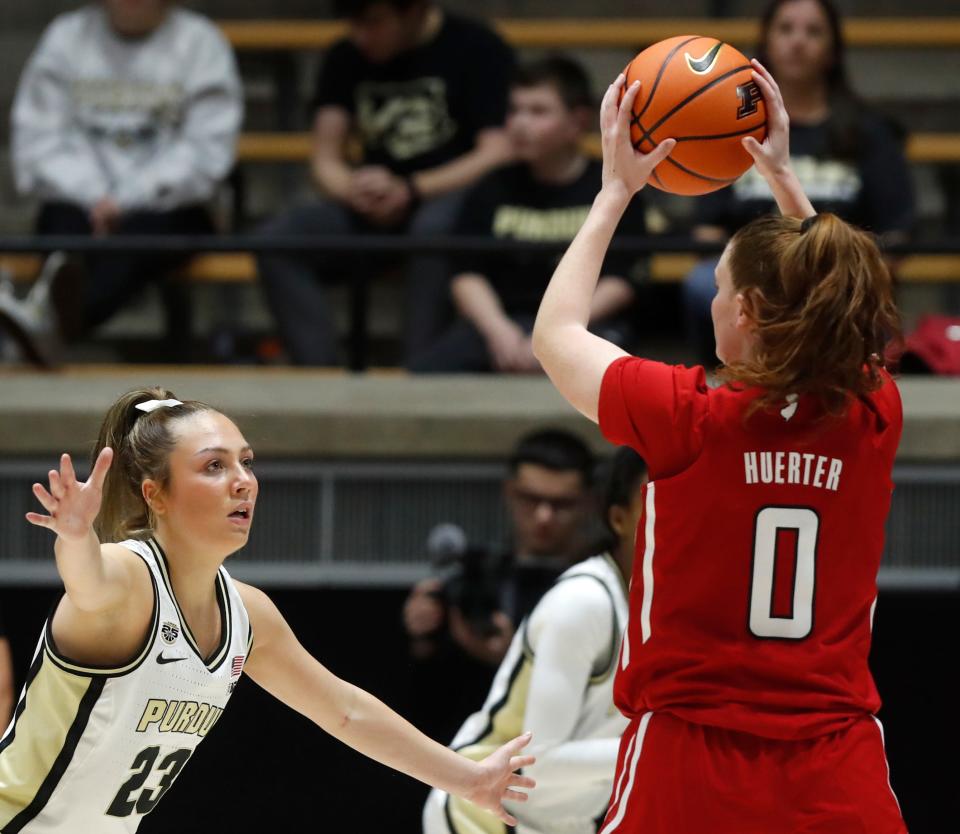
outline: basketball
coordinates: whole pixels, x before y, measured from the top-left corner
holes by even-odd
[[[626,87],[639,80],[642,85],[634,105],[631,121],[631,139],[636,150],[648,154],[662,140],[673,137],[678,142],[670,157],[659,164],[651,176],[650,183],[661,190],[680,195],[700,195],[720,189],[732,183],[752,165],[753,161],[740,142],[744,136],[751,135],[762,142],[766,134],[766,112],[760,89],[752,79],[750,61],[735,48],[714,38],[686,35],[660,41],[638,54],[625,69]]]

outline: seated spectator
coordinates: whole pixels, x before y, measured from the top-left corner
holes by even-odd
[[[502,241],[569,243],[579,229],[601,185],[601,162],[587,158],[582,149],[582,139],[596,118],[588,78],[582,67],[570,58],[553,57],[522,67],[512,82],[507,128],[518,163],[490,173],[467,194],[455,231],[467,235],[487,235]],[[530,335],[538,305],[560,256],[486,256],[478,254],[459,258],[449,290],[460,317],[448,331],[409,364],[415,372],[540,372],[540,367],[532,352]],[[635,257],[610,256],[593,301],[592,326],[617,344],[625,344],[629,333],[624,314],[636,295],[630,280]],[[635,200],[618,230],[625,235],[642,235],[645,231],[641,201]]]
[[[762,17],[759,58],[777,79],[790,119],[790,147],[792,163],[809,198],[818,211],[834,213],[891,241],[905,239],[913,224],[914,198],[908,167],[898,137],[888,122],[868,109],[849,87],[845,65],[845,51],[839,15],[831,0],[772,0]],[[733,185],[697,200],[698,224],[693,233],[698,239],[722,241],[755,217],[776,210],[772,194],[762,177],[752,168]],[[715,364],[710,305],[715,292],[715,258],[701,262],[688,276],[683,289],[688,335],[702,362]]]
[[[317,93],[311,174],[323,197],[284,213],[265,226],[264,235],[352,234],[398,232],[425,237],[449,232],[464,189],[507,158],[509,147],[503,128],[512,54],[500,38],[487,28],[446,11],[429,0],[335,0],[335,10],[349,20],[351,38],[332,46],[321,73]],[[324,287],[358,266],[333,257],[270,254],[258,258],[260,278],[282,342],[292,362],[303,365],[339,364],[336,334]],[[446,271],[444,258],[421,256],[410,258],[407,271],[406,350],[409,355],[433,340],[445,322],[447,303],[445,289]],[[347,139],[358,133],[362,152],[358,166],[348,162]]]
[[[177,7],[171,0],[103,0],[57,17],[47,28],[20,78],[12,115],[12,158],[17,190],[41,201],[35,230],[42,235],[204,234],[215,230],[206,204],[233,165],[236,139],[242,120],[242,92],[233,53],[217,26],[198,14]],[[149,282],[162,280],[185,256],[152,254],[98,255],[87,259],[84,282],[63,258],[45,273],[33,296],[19,306],[6,294],[0,310],[29,350],[43,357],[41,348],[31,341],[43,324],[43,302],[48,296],[56,303],[62,337],[75,340],[107,321]],[[173,357],[181,357],[189,339],[189,306],[181,288],[165,283],[168,334]]]
[[[496,666],[500,663],[514,635],[515,627],[533,608],[559,575],[586,551],[586,528],[592,509],[593,455],[580,438],[562,430],[543,430],[521,438],[510,458],[503,491],[511,523],[512,541],[500,552],[488,554],[483,566],[462,565],[461,576],[424,579],[413,588],[404,605],[403,617],[413,656],[421,662],[412,682],[417,695],[410,703],[418,721],[429,726],[434,735],[452,734],[462,716],[479,706]],[[467,587],[456,579],[465,577],[473,583]],[[432,694],[441,701],[434,704]]]

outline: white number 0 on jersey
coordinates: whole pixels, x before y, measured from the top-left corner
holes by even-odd
[[[815,581],[815,568],[819,523],[819,517],[814,510],[805,507],[764,507],[758,513],[755,521],[752,581],[750,598],[749,629],[755,637],[799,640],[808,636],[812,630]],[[773,615],[773,602],[777,556],[777,537],[780,530],[793,530],[797,531],[796,550],[796,564],[793,587],[791,613],[789,617]]]

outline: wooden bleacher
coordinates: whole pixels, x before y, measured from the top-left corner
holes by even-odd
[[[618,19],[542,19],[497,19],[492,22],[508,42],[519,48],[616,48],[631,49],[679,34],[688,33],[709,35],[734,44],[751,45],[757,42],[759,26],[757,18],[637,18]],[[236,51],[282,51],[323,49],[346,34],[346,25],[341,21],[319,20],[223,20],[218,24]],[[844,23],[844,34],[848,46],[873,48],[960,47],[960,17],[944,18],[848,18]]]
[[[309,132],[252,132],[240,135],[237,148],[237,160],[241,163],[306,162],[311,152],[312,140]],[[914,163],[942,163],[947,164],[960,163],[960,133],[916,133],[908,137],[905,150],[908,160]],[[600,157],[600,136],[596,132],[587,136],[584,142],[584,150],[592,156]]]
[[[701,33],[747,47],[757,42],[759,26],[756,18],[702,18],[532,19],[497,19],[492,22],[509,43],[519,48],[612,48],[633,49],[679,33]],[[348,32],[345,22],[326,20],[225,20],[218,23],[235,50],[242,52],[281,52],[324,49]],[[848,18],[843,25],[847,46],[871,48],[960,48],[960,16],[947,18]],[[245,133],[238,139],[237,158],[240,163],[306,162],[311,151],[310,133]],[[247,253],[197,255],[181,273],[185,280],[206,283],[242,283],[256,280],[254,259]],[[960,281],[960,256],[928,255],[904,257],[897,270],[900,280],[911,283]],[[916,163],[960,163],[960,133],[918,133],[909,137],[906,149],[909,160]],[[650,275],[657,282],[679,282],[696,259],[688,254],[654,255]],[[31,280],[38,270],[39,258],[27,255],[0,255],[0,267],[19,280]],[[593,133],[585,142],[586,151],[599,155],[599,136]]]
[[[208,253],[196,255],[180,273],[183,280],[199,283],[249,283],[256,280],[257,274],[253,257],[247,253]],[[901,282],[914,284],[951,282],[960,282],[960,255],[914,255],[905,257],[898,262],[897,275]],[[659,283],[675,283],[680,282],[697,260],[697,256],[685,254],[656,254],[651,259],[650,272],[652,280]],[[19,281],[31,281],[39,270],[41,258],[33,255],[0,255],[0,268]]]

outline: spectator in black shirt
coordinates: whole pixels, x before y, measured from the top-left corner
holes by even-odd
[[[601,163],[584,155],[581,141],[596,117],[588,78],[581,65],[566,57],[551,57],[521,68],[512,82],[507,128],[518,163],[490,173],[467,194],[455,231],[467,235],[486,235],[506,241],[569,243],[580,228],[601,185]],[[530,335],[539,303],[561,254],[550,256],[464,256],[454,264],[450,292],[460,317],[443,336],[409,364],[416,372],[540,372],[540,367],[532,352]],[[624,312],[634,299],[633,276],[635,258],[613,255],[608,258],[594,299],[592,325],[611,341],[622,345],[628,336]],[[644,221],[640,202],[636,199],[618,229],[622,234],[643,235]]]
[[[324,198],[281,215],[265,227],[266,234],[297,235],[403,232],[419,236],[449,233],[464,188],[508,158],[509,146],[503,127],[506,110],[507,86],[513,64],[512,53],[499,37],[485,27],[448,12],[428,0],[336,0],[336,12],[348,18],[352,37],[331,47],[318,82],[311,172]],[[336,263],[330,259],[270,255],[259,258],[260,277],[283,342],[294,364],[335,365],[338,359],[335,335],[323,287]],[[442,257],[414,257],[408,267],[406,341],[408,356],[430,342],[444,324],[446,267]],[[347,160],[347,138],[358,133],[362,160],[356,167]]]
[[[778,80],[790,118],[791,162],[812,202],[819,211],[830,211],[889,240],[905,239],[913,223],[914,199],[908,167],[897,135],[889,123],[866,107],[849,88],[844,61],[845,53],[839,15],[831,0],[773,0],[762,17],[759,58]],[[749,221],[776,208],[769,188],[754,168],[731,186],[699,199],[694,236],[702,240],[724,240]],[[714,259],[701,262],[688,276],[684,288],[688,332],[703,361],[711,361],[714,353],[710,306],[714,291]]]

